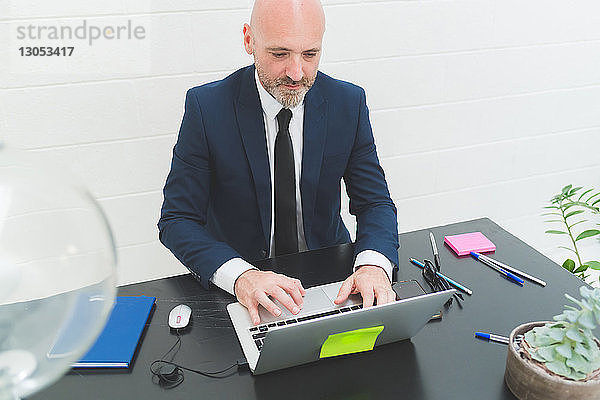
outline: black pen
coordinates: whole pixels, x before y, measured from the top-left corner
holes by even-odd
[[[433,253],[434,262],[437,270],[438,270],[438,273],[441,269],[441,266],[438,249],[437,248],[434,236],[432,232],[429,232],[430,240]]]

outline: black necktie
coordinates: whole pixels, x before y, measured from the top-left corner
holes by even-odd
[[[289,129],[289,125],[292,115],[292,111],[283,107],[277,116],[279,130],[275,142],[275,165],[274,169],[275,209],[275,226],[274,233],[275,255],[294,253],[298,251],[298,245],[296,211],[296,192],[294,158],[292,144]]]

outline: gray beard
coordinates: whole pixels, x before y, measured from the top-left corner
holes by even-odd
[[[260,82],[268,93],[272,96],[285,108],[294,108],[302,103],[306,94],[314,83],[316,76],[311,79],[304,77],[299,81],[295,82],[287,77],[283,78],[272,79],[266,76],[260,64],[255,60],[255,65]],[[299,84],[301,85],[299,89],[295,90],[288,89],[283,86],[285,84]]]

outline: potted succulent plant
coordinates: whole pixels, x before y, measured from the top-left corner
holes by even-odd
[[[554,322],[534,322],[520,325],[511,332],[509,343],[505,375],[505,382],[513,394],[521,400],[588,399],[600,399],[600,343],[594,336],[592,332],[595,327],[600,324],[600,289],[591,289],[585,286],[580,288],[581,301],[565,294],[566,298],[575,303],[578,307],[567,305],[562,313],[554,317]]]

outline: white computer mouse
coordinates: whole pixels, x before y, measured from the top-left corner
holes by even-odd
[[[180,329],[185,328],[188,324],[191,317],[192,312],[190,307],[184,304],[180,304],[172,309],[169,315],[169,327],[176,329]]]

